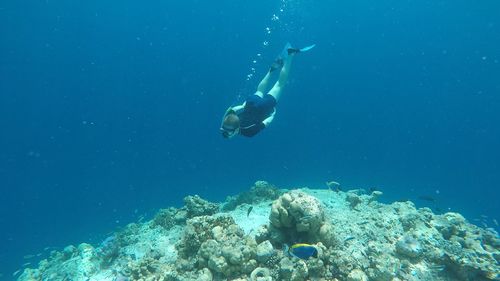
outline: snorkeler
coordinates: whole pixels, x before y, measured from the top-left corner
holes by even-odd
[[[229,108],[224,115],[220,130],[224,138],[230,138],[239,134],[248,137],[252,137],[268,126],[273,121],[276,111],[275,107],[283,89],[287,81],[293,57],[296,53],[308,51],[316,45],[312,45],[301,49],[292,48],[291,43],[287,43],[282,52],[273,63],[265,76],[259,84],[255,93],[247,98],[243,104]],[[281,68],[278,81],[274,85],[268,93],[265,93],[271,74],[276,70]]]

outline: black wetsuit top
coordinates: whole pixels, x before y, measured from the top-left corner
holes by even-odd
[[[268,94],[266,94],[262,97],[254,94],[247,98],[243,111],[238,115],[240,120],[240,134],[244,136],[251,137],[255,135],[263,129],[265,128],[263,121],[270,116],[274,111],[276,105],[276,101],[274,97]]]

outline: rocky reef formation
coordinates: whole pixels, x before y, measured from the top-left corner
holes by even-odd
[[[185,223],[187,219],[198,216],[207,215],[213,215],[219,211],[219,204],[209,202],[196,195],[192,196],[188,196],[184,198],[185,207],[178,209],[172,207],[165,209],[161,209],[153,219],[153,226],[161,226],[168,230],[172,227],[176,225]]]
[[[225,203],[223,204],[222,209],[224,211],[229,211],[233,210],[238,206],[244,204],[248,204],[252,205],[263,201],[274,200],[280,196],[284,192],[274,186],[265,181],[257,181],[249,190],[235,196],[228,196]]]
[[[54,251],[49,258],[41,261],[37,268],[25,269],[18,280],[132,280],[199,281],[222,280],[254,281],[287,280],[346,280],[350,281],[373,280],[444,280],[499,280],[500,238],[492,229],[484,229],[469,223],[459,213],[434,214],[427,208],[418,209],[409,201],[383,205],[376,200],[383,194],[378,190],[368,194],[362,190],[341,191],[304,189],[287,191],[279,190],[264,182],[258,182],[247,194],[227,199],[221,212],[218,204],[208,202],[197,196],[185,197],[185,207],[162,209],[151,221],[128,225],[125,229],[106,239],[98,246],[89,245],[69,246],[60,251]],[[318,255],[307,259],[296,258],[282,247],[296,243],[308,243],[318,249]]]
[[[309,243],[314,243],[321,242],[327,245],[333,244],[334,236],[332,223],[326,219],[323,205],[318,199],[303,192],[293,191],[283,195],[273,202],[271,210],[269,229],[268,231],[272,241],[276,244],[280,244],[293,243],[297,241],[301,241]]]

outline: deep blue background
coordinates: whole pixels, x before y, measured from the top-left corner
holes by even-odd
[[[158,208],[181,205],[184,195],[199,194],[214,201],[247,189],[255,180],[264,179],[282,187],[308,186],[323,188],[325,180],[337,180],[347,187],[379,187],[388,201],[404,198],[416,199],[419,206],[430,205],[415,198],[420,195],[434,195],[437,201],[429,206],[459,211],[472,221],[485,214],[490,227],[492,218],[500,219],[498,202],[500,179],[500,6],[499,1],[326,1],[243,1],[225,0],[215,3],[204,1],[38,1],[20,2],[11,0],[0,3],[0,271],[8,281],[12,272],[25,262],[22,255],[39,253],[46,246],[59,246],[86,241],[96,243],[109,232],[145,214],[150,217]],[[315,42],[317,48],[296,58],[287,88],[278,107],[278,114],[271,127],[252,139],[223,140],[218,131],[221,116],[238,94],[251,94],[258,82],[258,76],[245,83],[246,76],[254,66],[259,77],[287,40],[298,47]],[[270,20],[273,13],[280,17],[279,21]]]

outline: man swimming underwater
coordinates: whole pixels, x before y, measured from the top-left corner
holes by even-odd
[[[282,52],[274,62],[265,76],[259,84],[257,90],[253,95],[249,96],[243,104],[229,108],[224,115],[220,130],[224,138],[231,138],[239,134],[248,137],[252,137],[268,126],[273,121],[276,111],[275,107],[288,78],[288,76],[294,55],[300,52],[304,52],[311,49],[316,45],[312,45],[301,49],[292,48],[291,43],[287,43]],[[274,85],[268,93],[264,93],[267,87],[271,75],[273,71],[281,68],[278,81]]]

